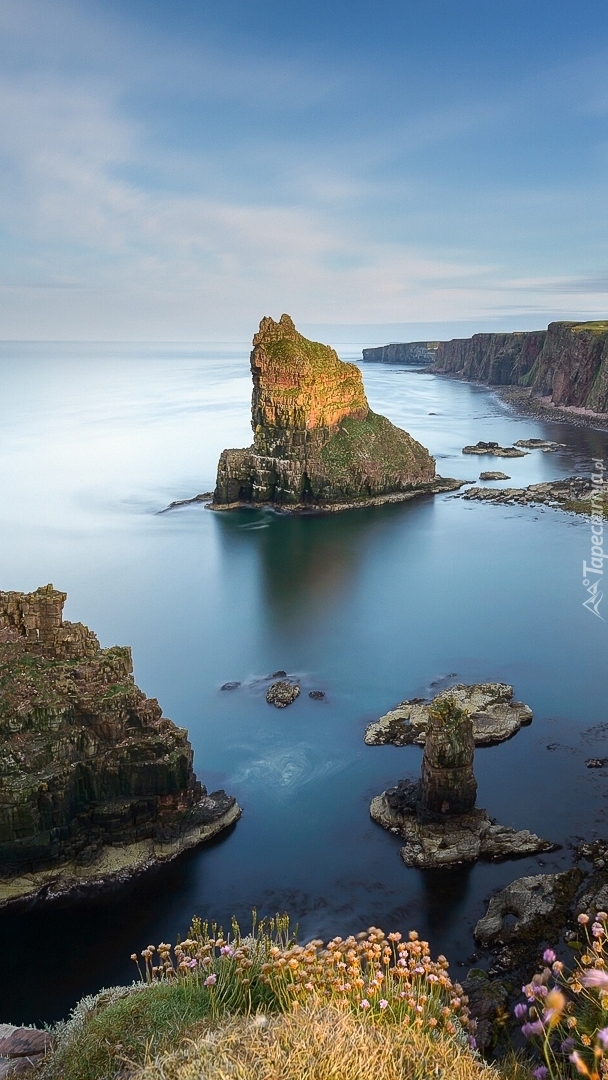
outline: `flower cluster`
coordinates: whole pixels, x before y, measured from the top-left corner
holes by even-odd
[[[385,933],[374,926],[356,936],[336,937],[326,945],[318,938],[300,946],[289,933],[289,921],[285,915],[257,924],[254,916],[253,934],[243,938],[235,921],[232,935],[224,936],[221,929],[195,920],[188,938],[174,947],[164,944],[142,950],[143,971],[137,954],[132,954],[146,980],[186,979],[212,996],[215,1008],[242,1012],[261,1008],[285,1010],[312,1000],[330,1003],[343,1002],[345,1006],[376,1020],[410,1024],[429,1031],[442,1030],[474,1046],[475,1021],[471,1020],[461,986],[450,979],[446,957],[431,958],[428,945],[412,930],[405,941],[400,933]]]
[[[514,1010],[516,1019],[523,1022],[521,1030],[524,1036],[535,1043],[540,1050],[544,1063],[534,1071],[535,1080],[551,1080],[573,1074],[596,1080],[608,1077],[608,976],[607,963],[608,913],[599,911],[593,920],[586,914],[579,915],[578,921],[586,939],[574,971],[567,971],[552,949],[544,950],[543,968],[521,989],[527,1001],[518,1003]]]

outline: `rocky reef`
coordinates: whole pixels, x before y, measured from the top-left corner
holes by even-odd
[[[458,684],[440,692],[430,702],[425,699],[412,699],[404,701],[366,728],[364,740],[367,745],[424,745],[432,711],[441,703],[449,699],[469,714],[472,726],[473,738],[475,747],[494,745],[509,739],[524,725],[530,724],[533,717],[532,710],[524,703],[514,700],[512,686],[500,683],[485,683],[481,684]]]
[[[597,490],[589,479],[584,477],[568,477],[563,479],[533,484],[525,488],[504,488],[470,487],[458,497],[473,501],[490,502],[497,505],[545,505],[553,508],[586,515],[593,513],[603,513],[603,517],[608,517],[608,500],[602,499],[597,509],[594,497]]]
[[[468,339],[457,339],[439,343],[434,370],[439,373],[447,373],[497,386],[510,386],[528,388],[534,398],[552,407],[582,409],[594,414],[608,413],[608,321],[592,322],[552,322],[545,331],[504,334],[478,334]]]
[[[479,441],[477,444],[465,446],[462,450],[462,454],[503,457],[508,458],[516,458],[526,456],[526,452],[514,446],[510,447],[501,447],[497,442],[491,441]]]
[[[492,822],[487,812],[475,807],[477,787],[473,768],[475,743],[471,716],[452,698],[445,696],[429,708],[421,778],[416,782],[405,780],[373,799],[370,808],[371,819],[405,840],[400,855],[407,866],[429,869],[486,859],[506,859],[552,850],[555,845],[526,830],[518,830]]]
[[[439,341],[418,341],[405,343],[393,343],[378,347],[362,349],[362,357],[364,362],[388,363],[416,363],[429,364],[435,362]]]
[[[221,509],[244,505],[268,505],[291,510],[316,508],[339,509],[371,502],[402,501],[419,494],[453,490],[461,483],[436,477],[434,460],[426,449],[406,432],[369,408],[359,369],[353,364],[342,362],[332,348],[306,339],[296,329],[290,316],[283,314],[279,322],[264,317],[252,343],[251,368],[253,379],[252,411],[253,447],[225,450],[220,457],[212,508]]]
[[[82,624],[62,621],[65,594],[48,585],[32,593],[0,592],[0,906],[40,896],[53,896],[120,881],[203,842],[237,820],[241,812],[234,798],[221,790],[208,794],[193,772],[193,751],[185,731],[163,716],[157,700],[147,698],[134,682],[129,647],[101,648],[96,635]]]

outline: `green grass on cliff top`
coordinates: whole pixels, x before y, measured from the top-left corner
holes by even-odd
[[[320,456],[333,482],[347,490],[352,483],[354,471],[361,470],[379,478],[388,478],[397,474],[409,473],[418,474],[429,461],[428,451],[405,431],[395,426],[385,417],[370,410],[364,421],[348,417],[342,421],[338,432],[332,436],[322,449]]]
[[[594,333],[599,335],[608,333],[608,321],[604,320],[605,321],[591,321],[571,324],[572,332],[580,332],[584,331]]]

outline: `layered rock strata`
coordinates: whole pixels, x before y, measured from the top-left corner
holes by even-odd
[[[459,684],[442,691],[430,701],[416,698],[404,701],[366,728],[364,740],[367,745],[424,745],[430,718],[430,713],[440,702],[450,699],[469,714],[475,746],[491,746],[509,739],[524,725],[530,724],[533,717],[532,710],[524,703],[514,700],[514,691],[511,685],[499,683]]]
[[[390,363],[419,363],[426,364],[435,363],[439,341],[418,341],[405,343],[392,343],[384,346],[362,349],[363,362]]]
[[[341,361],[332,348],[306,339],[296,329],[290,317],[284,314],[278,323],[264,317],[252,343],[251,366],[253,381],[252,409],[253,447],[224,451],[220,458],[212,507],[218,510],[241,505],[269,505],[291,509],[321,508],[334,509],[371,502],[402,501],[418,494],[456,489],[461,483],[436,477],[434,460],[420,443],[369,408],[358,367]]]
[[[404,839],[401,856],[406,865],[426,869],[471,862],[481,859],[500,859],[523,856],[550,850],[555,846],[527,830],[519,830],[493,823],[486,811],[475,807],[476,785],[473,768],[474,742],[472,720],[453,698],[444,697],[429,710],[428,724],[423,756],[421,780],[414,782],[405,780],[373,799],[370,808],[371,817],[380,825]]]
[[[48,585],[32,593],[0,592],[0,906],[44,894],[55,895],[127,878],[152,865],[169,859],[207,839],[236,821],[241,812],[234,798],[221,790],[208,794],[193,773],[193,751],[185,731],[163,716],[157,701],[146,697],[134,682],[129,647],[101,648],[95,634],[82,624],[62,621],[65,594]]]
[[[497,386],[517,386],[530,388],[532,396],[556,407],[585,409],[595,414],[608,413],[608,321],[592,322],[553,322],[547,330],[509,334],[478,334],[468,339],[458,339],[439,343],[434,370]]]

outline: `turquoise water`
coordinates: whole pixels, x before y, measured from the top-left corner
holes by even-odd
[[[492,890],[525,873],[566,867],[576,838],[607,834],[608,774],[585,768],[585,758],[605,754],[607,624],[583,609],[582,562],[591,552],[586,521],[544,508],[486,506],[446,496],[334,515],[293,518],[263,511],[214,514],[197,505],[158,515],[169,502],[212,488],[220,449],[250,443],[248,346],[13,344],[0,347],[2,534],[0,588],[28,590],[50,581],[69,594],[65,617],[86,622],[105,644],[131,644],[137,682],[174,721],[189,728],[199,776],[209,789],[221,786],[238,796],[244,815],[230,834],[120,893],[68,906],[44,906],[0,916],[0,940],[5,964],[18,965],[21,977],[0,991],[0,1018],[17,1022],[55,1019],[82,994],[131,977],[130,952],[187,931],[191,914],[228,921],[233,913],[248,926],[252,905],[265,914],[287,909],[305,937],[359,931],[374,922],[388,930],[416,928],[457,965],[473,952],[471,929]],[[501,822],[534,830],[564,845],[558,852],[539,858],[426,874],[402,866],[398,840],[370,822],[370,797],[420,767],[419,748],[364,747],[364,726],[405,697],[430,694],[434,684],[492,679],[509,681],[535,712],[534,723],[506,744],[477,752],[478,803]],[[402,368],[361,365],[370,404],[430,447],[441,473],[473,480],[496,460],[461,456],[461,446],[482,439],[552,438],[567,444],[563,451],[497,462],[517,485],[591,470],[594,456],[607,456],[607,434],[515,416],[491,391]],[[311,701],[305,691],[289,710],[275,710],[265,703],[263,678],[281,667],[300,679],[304,690],[323,689],[325,701]],[[218,689],[228,679],[243,683],[235,692]],[[340,355],[357,358],[352,345]]]

